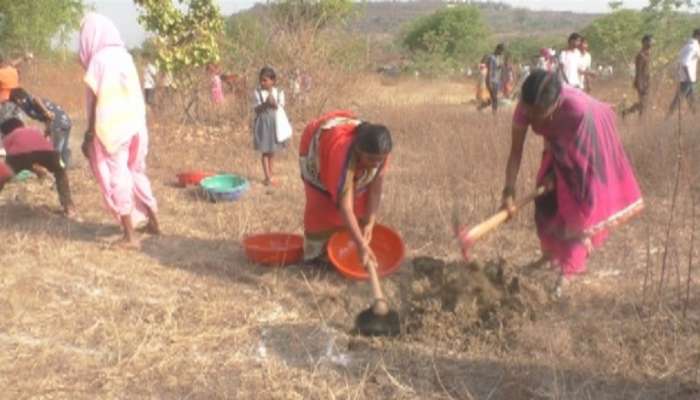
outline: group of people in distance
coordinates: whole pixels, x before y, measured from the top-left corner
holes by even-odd
[[[700,29],[695,29],[686,43],[679,52],[677,77],[678,85],[666,115],[668,119],[675,111],[679,110],[683,99],[687,101],[690,110],[693,114],[696,112],[694,91],[697,78],[697,64],[700,57]],[[652,49],[654,45],[654,39],[652,35],[648,34],[642,37],[640,50],[635,58],[635,71],[633,85],[639,99],[631,106],[622,110],[623,118],[630,114],[637,113],[642,116],[648,108],[651,88]]]
[[[493,53],[485,56],[479,67],[481,75],[477,88],[477,95],[478,109],[480,110],[490,105],[495,114],[498,110],[500,98],[509,99],[519,93],[519,88],[530,73],[531,69],[529,65],[523,65],[520,70],[521,79],[516,79],[515,67],[512,59],[508,54],[505,44],[499,43]],[[554,49],[542,48],[535,68],[559,73],[560,77],[567,85],[578,88],[590,93],[591,87],[591,78],[597,75],[592,68],[592,61],[587,39],[576,33],[569,35],[567,48],[561,50],[557,59]]]

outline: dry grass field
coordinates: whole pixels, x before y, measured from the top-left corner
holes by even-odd
[[[397,143],[379,219],[400,231],[407,245],[407,259],[399,272],[385,279],[386,293],[402,316],[404,333],[396,339],[368,339],[351,334],[355,316],[370,303],[369,285],[345,280],[333,270],[298,265],[276,270],[248,263],[239,242],[248,233],[276,230],[301,232],[304,197],[295,156],[299,135],[275,165],[282,184],[273,190],[263,187],[258,157],[253,151],[247,121],[235,121],[218,126],[190,126],[151,115],[149,173],[159,202],[163,236],[143,238],[142,251],[117,251],[108,244],[120,231],[102,208],[98,190],[78,150],[84,126],[79,69],[74,65],[57,67],[39,64],[22,71],[27,87],[68,107],[76,121],[73,138],[78,165],[69,172],[73,194],[84,222],[79,223],[57,216],[57,196],[47,183],[36,179],[8,185],[0,196],[0,398],[17,399],[453,399],[689,400],[700,398],[700,302],[695,198],[698,194],[698,119],[684,121],[680,146],[677,122],[661,119],[669,94],[662,90],[655,101],[659,108],[643,123],[632,118],[620,124],[620,133],[639,177],[648,206],[642,216],[615,231],[606,246],[590,258],[589,273],[578,280],[561,300],[548,295],[554,276],[546,269],[530,265],[540,256],[530,208],[476,246],[474,266],[457,263],[460,255],[450,227],[453,211],[472,224],[497,210],[509,143],[509,110],[494,118],[467,105],[474,88],[465,82],[407,80],[385,85],[375,76],[353,77],[355,88],[334,100],[333,105],[354,107],[366,119],[388,124]],[[235,172],[251,179],[251,190],[240,202],[215,204],[200,200],[195,190],[174,187],[175,173],[190,168]],[[540,139],[530,136],[519,183],[519,194],[532,187],[541,149]],[[628,82],[600,84],[599,97],[618,103]],[[457,301],[456,306],[444,306],[450,292]],[[291,115],[308,114],[292,104]],[[299,131],[304,121],[294,120]]]

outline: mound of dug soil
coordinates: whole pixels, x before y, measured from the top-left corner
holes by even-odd
[[[406,332],[410,335],[428,341],[445,341],[464,340],[473,335],[491,332],[500,335],[536,318],[537,314],[549,301],[547,291],[539,284],[520,274],[502,259],[492,260],[485,263],[469,262],[457,262],[447,263],[441,260],[427,257],[419,257],[413,260],[413,275],[408,283],[410,287],[401,291],[407,297],[403,300]]]

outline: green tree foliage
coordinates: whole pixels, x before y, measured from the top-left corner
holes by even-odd
[[[487,50],[486,45],[489,34],[489,30],[483,20],[479,9],[474,6],[459,6],[440,10],[430,15],[416,19],[412,24],[410,24],[403,35],[402,44],[415,58],[424,59],[444,60],[450,63],[462,63],[467,59],[474,59],[479,58],[481,54]]]
[[[656,45],[654,51],[654,57],[659,67],[669,66],[674,62],[678,51],[690,36],[694,28],[700,27],[700,18],[695,14],[680,12],[679,8],[687,5],[685,0],[678,1],[668,0],[651,0],[648,7],[641,11],[622,9],[620,4],[615,4],[616,8],[613,12],[597,19],[581,32],[588,38],[591,50],[597,60],[609,63],[626,65],[632,61],[641,44],[641,38],[645,33],[654,35]]]
[[[676,10],[684,7],[692,8],[698,5],[698,1],[688,0],[649,0],[648,10]]]
[[[543,35],[541,36],[521,36],[503,41],[506,43],[506,51],[512,58],[515,62],[530,63],[534,62],[539,55],[540,48],[551,48],[561,43],[562,39],[561,35]]]
[[[178,0],[178,5],[174,4],[172,0],[133,0],[140,8],[139,22],[144,26],[146,30],[155,34],[154,40],[158,64],[166,70],[177,73],[212,63],[218,62],[220,57],[218,41],[223,32],[224,23],[218,7],[213,0]]]
[[[583,30],[582,34],[588,39],[589,45],[598,60],[608,63],[616,63],[622,60],[625,64],[629,62],[639,50],[641,36],[646,33],[646,20],[644,14],[640,11],[621,9],[595,20],[587,27]]]
[[[0,0],[0,45],[6,50],[17,50],[39,52],[45,52],[51,49],[53,44],[60,46],[65,46],[69,39],[70,33],[77,29],[85,8],[82,0]]]
[[[696,14],[689,14],[678,10],[684,6],[691,6],[691,4],[685,0],[676,1],[664,0],[650,0],[649,6],[644,10],[645,16],[645,26],[648,33],[654,34],[656,43],[656,48],[655,52],[661,63],[666,64],[673,63],[679,50],[691,36],[693,29],[700,27],[700,17]]]

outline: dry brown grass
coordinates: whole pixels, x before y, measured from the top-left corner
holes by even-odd
[[[0,195],[0,382],[5,398],[332,399],[693,399],[700,397],[700,302],[697,271],[693,273],[687,318],[683,318],[679,286],[685,285],[690,242],[690,199],[695,193],[697,129],[686,123],[683,178],[669,246],[664,246],[676,158],[674,122],[662,122],[657,113],[645,125],[629,120],[620,130],[642,183],[648,206],[643,217],[616,231],[606,247],[592,257],[589,272],[564,300],[543,306],[532,320],[505,334],[489,329],[451,341],[431,341],[414,334],[391,340],[370,340],[349,335],[355,314],[368,305],[370,292],[366,284],[347,282],[332,271],[295,266],[272,270],[247,263],[238,241],[247,233],[269,230],[301,231],[303,197],[295,157],[297,140],[277,161],[280,187],[269,191],[261,185],[258,157],[252,150],[246,122],[214,128],[183,126],[151,118],[150,174],[160,205],[164,236],[145,239],[143,252],[122,252],[109,249],[106,240],[120,232],[101,208],[96,186],[83,164],[70,171],[73,193],[85,222],[80,224],[61,219],[42,205],[57,208],[56,193],[37,181],[10,185]],[[467,85],[437,82],[403,82],[388,89],[372,77],[360,77],[361,90],[334,103],[356,107],[367,119],[386,123],[395,135],[396,148],[380,219],[402,232],[411,258],[420,255],[453,259],[459,256],[448,225],[455,208],[466,222],[476,222],[497,208],[509,139],[509,114],[477,114],[459,101],[434,101],[422,93],[474,93]],[[198,200],[192,191],[172,187],[175,172],[192,167],[236,172],[252,179],[252,189],[241,202],[215,205]],[[528,210],[477,247],[475,256],[485,261],[502,255],[515,269],[534,261],[540,253]],[[24,77],[36,91],[67,106],[79,122],[73,133],[76,146],[82,130],[82,94],[77,67],[29,70]],[[519,186],[521,194],[532,184],[542,144],[530,137]],[[403,285],[413,277],[409,262],[386,282],[388,296],[398,303]],[[659,273],[665,249],[668,255],[668,280],[659,289]],[[600,95],[619,101],[620,86],[607,86]]]

